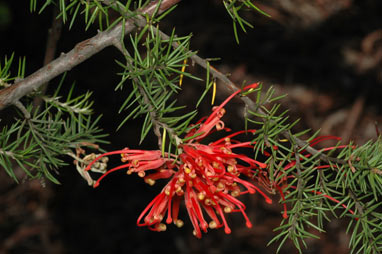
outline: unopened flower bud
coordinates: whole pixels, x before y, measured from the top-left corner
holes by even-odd
[[[151,186],[153,186],[155,184],[155,180],[154,180],[150,178],[146,178],[145,181],[145,182]]]
[[[161,223],[159,223],[156,228],[159,232],[166,231],[167,227],[165,224]]]
[[[184,222],[182,220],[178,219],[175,221],[174,220],[174,224],[179,228],[181,228],[184,224]]]
[[[217,223],[215,221],[211,221],[209,224],[209,228],[214,229],[217,227]]]

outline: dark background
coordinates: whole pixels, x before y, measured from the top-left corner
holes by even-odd
[[[220,1],[182,1],[174,12],[167,17],[161,25],[161,29],[169,34],[174,26],[178,35],[193,34],[191,49],[198,50],[201,57],[221,57],[214,65],[223,72],[230,73],[232,80],[238,83],[262,81],[266,87],[274,85],[278,92],[290,94],[282,101],[284,109],[289,109],[292,119],[302,118],[296,129],[312,128],[312,132],[321,128],[324,134],[332,134],[361,143],[376,137],[375,122],[381,122],[381,95],[382,23],[381,16],[382,2],[378,0],[321,0],[257,1],[262,9],[271,14],[272,18],[265,17],[258,13],[250,12],[243,14],[255,27],[245,33],[239,32],[240,44],[235,43],[231,20]],[[277,205],[278,197],[274,197],[274,206],[267,205],[259,196],[244,197],[253,228],[247,229],[240,215],[230,217],[232,234],[226,236],[222,230],[212,230],[200,240],[192,236],[192,228],[185,211],[180,211],[186,225],[180,229],[170,225],[166,232],[159,233],[136,227],[136,220],[140,213],[162,188],[160,181],[152,188],[136,176],[126,176],[123,172],[114,174],[104,180],[100,188],[91,189],[72,166],[61,169],[58,178],[62,184],[56,186],[31,180],[17,186],[0,170],[0,253],[244,253],[275,253],[277,244],[265,247],[275,234],[272,230],[281,222],[281,206]],[[126,147],[138,147],[141,120],[128,122],[122,130],[115,132],[123,116],[116,114],[127,92],[114,92],[114,86],[120,81],[117,74],[120,70],[114,60],[120,58],[119,54],[114,48],[108,48],[75,68],[68,74],[66,90],[75,80],[77,93],[93,90],[95,112],[103,115],[100,125],[109,136],[110,144],[102,147],[107,150],[114,150]],[[27,75],[42,67],[48,30],[51,25],[52,13],[48,10],[39,15],[29,12],[29,1],[0,1],[0,58],[15,52],[15,57],[27,56]],[[308,240],[309,248],[303,253],[349,253],[347,246],[349,236],[345,235],[346,221],[334,220],[326,225],[327,234],[320,234],[321,240]],[[58,46],[57,54],[69,51],[77,43],[96,34],[94,29],[84,32],[84,22],[80,19],[71,31],[65,24]],[[202,84],[185,79],[185,96],[179,99],[181,103],[195,103]],[[151,134],[140,148],[156,149],[156,138]],[[290,242],[286,244],[281,253],[296,253]],[[225,121],[228,126],[238,126],[229,116]],[[8,108],[0,117],[5,119],[14,109]],[[230,107],[234,113],[240,104],[235,100]],[[197,75],[205,75],[199,68],[189,68]],[[52,80],[49,91],[54,90],[58,80]],[[348,120],[356,118],[356,125],[351,127]],[[222,92],[217,99],[223,99],[228,95]],[[118,157],[108,167],[118,164]],[[350,134],[344,131],[349,126]]]

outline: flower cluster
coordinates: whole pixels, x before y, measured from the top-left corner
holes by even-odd
[[[140,215],[137,221],[138,226],[148,226],[152,231],[166,231],[166,224],[173,223],[180,228],[184,223],[178,218],[180,205],[183,200],[190,219],[194,228],[194,235],[199,238],[208,228],[212,229],[224,227],[225,233],[229,234],[231,230],[225,218],[226,213],[240,212],[245,219],[247,227],[253,227],[245,212],[245,206],[238,198],[241,194],[258,192],[265,198],[266,203],[272,203],[271,199],[256,186],[245,179],[250,179],[259,174],[268,166],[263,163],[255,160],[245,155],[233,152],[234,148],[246,148],[253,149],[253,145],[249,142],[240,142],[234,139],[238,135],[246,133],[254,133],[256,130],[239,131],[217,140],[207,145],[200,143],[204,138],[213,132],[224,130],[229,133],[229,129],[224,127],[224,123],[221,119],[225,113],[224,106],[236,95],[242,91],[237,91],[227,98],[221,105],[214,108],[210,116],[202,119],[196,125],[185,137],[186,142],[180,144],[178,148],[179,154],[163,153],[159,150],[134,150],[126,148],[121,150],[106,153],[98,157],[88,166],[86,170],[90,169],[93,163],[105,156],[116,154],[120,154],[124,164],[109,170],[99,178],[93,187],[97,187],[102,179],[112,172],[126,168],[128,174],[136,173],[145,180],[147,184],[153,185],[159,179],[170,179],[162,190],[148,205]],[[248,85],[244,90],[256,88],[257,84]],[[205,219],[206,214],[210,219]]]

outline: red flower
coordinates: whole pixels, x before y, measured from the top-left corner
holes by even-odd
[[[96,158],[85,170],[89,170],[94,162],[104,156],[115,154],[121,154],[124,164],[110,170],[100,177],[93,187],[97,187],[102,179],[111,172],[126,168],[128,174],[135,173],[144,178],[145,182],[151,185],[155,184],[156,180],[166,178],[170,179],[160,193],[148,205],[139,216],[137,222],[138,226],[148,226],[152,231],[166,231],[166,224],[173,223],[179,227],[183,226],[183,221],[178,218],[180,204],[183,198],[189,216],[194,228],[194,235],[200,239],[202,231],[206,233],[208,228],[217,228],[224,227],[225,233],[229,234],[231,230],[226,222],[225,213],[240,212],[246,221],[246,227],[253,227],[245,212],[245,205],[236,198],[242,194],[259,192],[265,199],[267,203],[273,202],[260,189],[251,183],[241,178],[244,174],[248,179],[262,171],[267,165],[250,158],[246,155],[234,153],[233,149],[240,147],[253,149],[253,145],[249,142],[239,142],[231,138],[246,132],[254,134],[255,130],[241,131],[231,134],[207,145],[201,144],[201,140],[212,132],[214,127],[218,131],[225,129],[221,119],[225,112],[223,106],[241,91],[237,91],[229,97],[219,106],[214,108],[210,116],[199,121],[199,126],[187,134],[188,141],[178,147],[181,152],[178,156],[174,154],[166,154],[163,158],[160,150],[151,151],[123,149],[118,151],[106,153]],[[257,83],[244,88],[246,89],[255,88]],[[206,214],[211,219],[206,219]],[[150,169],[153,173],[147,173]]]

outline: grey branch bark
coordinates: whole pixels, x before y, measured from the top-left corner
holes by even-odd
[[[68,71],[107,47],[113,45],[116,41],[121,39],[123,30],[125,34],[132,32],[135,27],[143,25],[144,19],[129,19],[124,24],[120,23],[109,31],[100,32],[95,36],[79,43],[69,52],[65,54],[61,54],[61,56],[27,77],[25,79],[17,81],[16,83],[0,91],[0,110],[15,103],[24,96],[36,90],[41,86],[64,72]],[[161,13],[178,3],[180,0],[159,0],[149,4],[149,5],[140,11],[143,14],[152,15],[157,8],[159,3],[160,5],[157,13]]]

